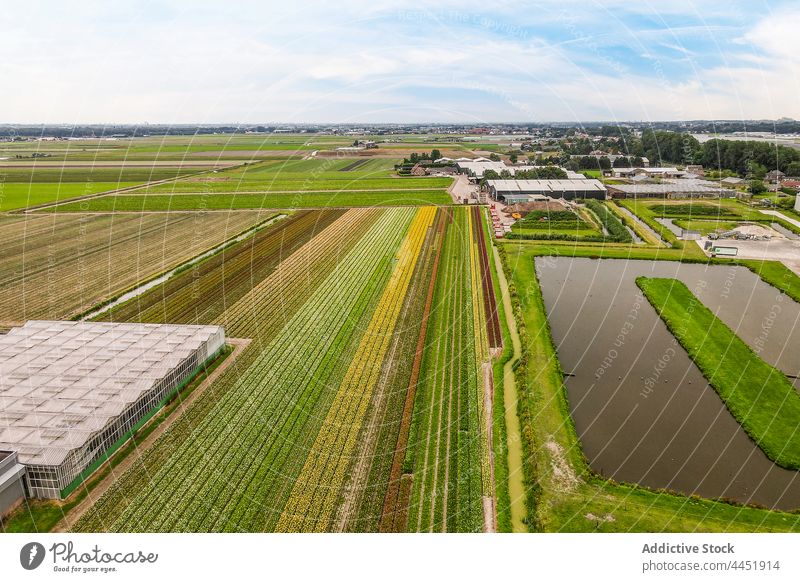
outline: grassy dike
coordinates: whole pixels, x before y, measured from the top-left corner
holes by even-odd
[[[695,297],[683,283],[674,279],[638,277],[635,281],[667,326],[689,355],[747,433],[773,462],[788,469],[800,470],[800,395],[782,372],[765,362],[729,328]]]
[[[745,532],[800,531],[800,514],[768,510],[673,493],[613,482],[593,473],[587,463],[572,421],[566,389],[550,332],[542,296],[535,270],[534,259],[537,255],[551,254],[537,244],[498,244],[504,269],[510,281],[512,303],[522,342],[523,353],[517,371],[517,378],[528,514],[526,521],[532,531],[584,532],[589,531],[624,532]],[[607,254],[601,249],[593,249],[595,254]],[[625,258],[655,258],[633,256]]]

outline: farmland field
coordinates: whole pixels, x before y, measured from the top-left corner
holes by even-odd
[[[238,363],[215,383],[210,393],[190,407],[77,524],[77,531],[308,531],[388,529],[478,531],[484,528],[483,502],[494,494],[486,442],[487,421],[484,400],[490,334],[486,314],[495,310],[485,303],[481,254],[475,215],[467,210],[424,208],[304,211],[244,243],[246,250],[231,248],[226,260],[209,260],[198,265],[198,287],[193,294],[174,280],[103,316],[115,320],[217,322],[225,325],[228,336],[255,338]],[[426,499],[433,490],[450,492],[429,505]],[[413,453],[411,472],[396,472]],[[232,290],[230,302],[220,300],[218,289]],[[444,415],[437,395],[448,395]],[[379,454],[362,456],[364,448]]]
[[[137,182],[122,182],[60,183],[6,183],[0,185],[0,211],[4,212],[41,204],[65,200],[76,197],[108,191],[135,185]]]
[[[4,250],[0,259],[0,321],[23,321],[30,318],[47,319],[68,318],[116,295],[139,282],[177,265],[238,234],[270,216],[254,213],[118,215],[44,215],[8,216],[0,218],[0,242]]]
[[[364,206],[446,205],[452,203],[451,197],[442,190],[390,190],[386,191],[303,192],[274,194],[235,194],[141,195],[110,195],[79,202],[70,203],[48,208],[47,212],[109,212],[120,211],[133,212],[248,209],[289,208],[347,207]]]

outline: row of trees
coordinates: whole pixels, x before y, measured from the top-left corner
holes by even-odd
[[[630,134],[623,136],[627,155],[632,157],[630,161],[623,159],[615,160],[614,167],[623,167],[627,164],[640,167],[642,157],[648,157],[652,165],[665,164],[677,164],[681,165],[700,164],[710,170],[729,170],[740,176],[758,177],[759,172],[754,172],[754,164],[764,168],[764,174],[769,170],[778,169],[791,176],[800,176],[800,150],[765,142],[713,139],[702,144],[690,134],[671,131],[646,129],[639,138]],[[608,158],[596,158],[588,156],[571,160],[565,155],[561,162],[573,170],[576,159],[579,168],[591,168],[608,169],[612,167]],[[572,152],[573,148],[565,149],[565,154]]]
[[[434,162],[439,159],[443,157],[439,149],[432,149],[430,153],[423,152],[419,154],[415,152],[411,153],[408,158],[404,158],[403,165],[410,164],[415,164],[419,162],[426,161]]]
[[[567,175],[565,171],[558,167],[554,166],[535,168],[527,170],[518,170],[513,174],[507,170],[503,170],[499,173],[493,170],[486,170],[481,181],[481,185],[485,185],[488,180],[509,179],[516,179],[520,180],[527,179],[534,180],[539,179],[543,180],[548,179],[566,179]]]

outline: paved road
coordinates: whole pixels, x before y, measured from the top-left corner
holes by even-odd
[[[452,184],[448,189],[448,191],[451,195],[455,203],[462,204],[465,198],[468,199],[472,193],[477,191],[477,187],[469,183],[467,176],[463,174],[458,174]]]
[[[799,228],[800,228],[800,220],[795,219],[787,216],[778,211],[770,210],[760,210],[761,213],[769,215],[775,216],[788,222]]]

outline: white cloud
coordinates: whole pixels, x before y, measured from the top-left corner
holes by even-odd
[[[257,2],[232,10],[175,2],[123,8],[100,3],[78,11],[56,4],[0,17],[5,32],[0,37],[0,76],[5,82],[0,97],[0,122],[78,122],[347,121],[434,121],[438,116],[489,121],[767,117],[800,116],[800,100],[796,99],[800,69],[792,41],[800,22],[800,10],[788,8],[757,21],[748,31],[721,26],[690,25],[659,29],[628,27],[626,15],[673,17],[727,4],[617,2],[588,5],[572,0],[543,3],[534,10],[521,10],[517,2],[444,1],[428,14],[399,12],[391,2],[261,4]],[[708,56],[692,46],[693,37],[718,39],[721,64],[705,65]],[[650,67],[634,66],[618,48],[634,47],[632,54],[653,62]],[[664,74],[659,60],[674,67]],[[617,30],[629,36],[622,44]]]

